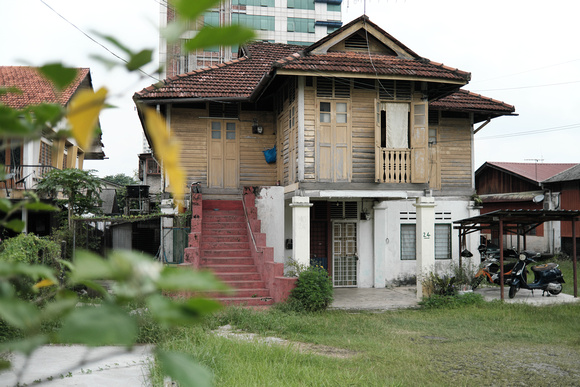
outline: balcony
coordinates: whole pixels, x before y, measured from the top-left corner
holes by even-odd
[[[14,166],[5,166],[5,173],[4,180],[0,180],[0,187],[5,189],[7,196],[9,196],[8,189],[17,189],[19,190],[34,189],[36,185],[36,181],[46,174],[49,171],[55,168],[55,167],[48,165],[18,165]]]
[[[378,159],[376,167],[376,182],[383,183],[411,183],[411,149],[377,148],[378,155]]]

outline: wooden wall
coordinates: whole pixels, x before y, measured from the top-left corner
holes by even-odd
[[[476,188],[479,195],[516,192],[521,192],[534,191],[541,188],[537,185],[525,180],[520,177],[514,175],[494,168],[488,167],[479,174],[476,178]]]
[[[570,181],[562,184],[562,188],[560,196],[560,205],[562,210],[580,210],[580,181]],[[572,225],[570,221],[561,222],[561,237],[565,237],[572,238]],[[580,236],[580,221],[576,223],[576,234],[577,238]]]
[[[180,108],[175,108],[171,110],[171,131],[182,143],[182,150],[181,161],[186,173],[186,181],[188,185],[194,182],[200,182],[202,186],[207,186],[207,174],[208,164],[207,160],[208,152],[207,145],[208,125],[207,120],[197,118],[208,115],[207,110],[199,110]]]
[[[441,118],[438,128],[438,151],[439,159],[441,188],[468,188],[472,187],[472,173],[471,126],[468,119],[461,119]]]
[[[377,95],[375,91],[361,90],[356,89],[352,91],[352,157],[352,182],[357,183],[373,183],[375,180],[375,102]]]

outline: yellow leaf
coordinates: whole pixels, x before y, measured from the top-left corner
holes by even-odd
[[[37,283],[33,286],[35,289],[39,289],[39,288],[51,286],[52,286],[56,284],[52,281],[48,279],[43,279],[43,280]]]
[[[81,90],[74,96],[69,105],[68,109],[67,118],[72,130],[72,135],[76,140],[78,145],[84,150],[88,150],[91,145],[100,112],[104,106],[107,93],[107,88],[100,88],[97,92],[87,89]]]
[[[185,175],[183,170],[180,165],[181,146],[180,143],[171,138],[167,127],[163,118],[155,109],[149,108],[144,108],[145,119],[146,123],[146,129],[152,141],[156,156],[162,160],[164,170],[167,175],[169,183],[169,189],[172,193],[176,201],[181,209],[181,206],[185,191]]]

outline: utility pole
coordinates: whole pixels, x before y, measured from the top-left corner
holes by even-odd
[[[535,163],[535,181],[536,181],[539,186],[540,184],[540,182],[538,180],[538,172],[537,168],[538,162],[542,162],[545,160],[542,158],[538,159],[523,159],[526,161],[534,161]]]

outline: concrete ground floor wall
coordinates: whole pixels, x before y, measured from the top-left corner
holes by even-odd
[[[404,225],[416,225],[416,197],[399,198],[341,197],[338,191],[335,196],[325,198],[318,196],[309,196],[309,202],[315,204],[309,213],[316,218],[317,203],[327,203],[330,209],[326,224],[327,237],[315,242],[314,230],[310,230],[310,243],[325,243],[328,253],[327,259],[329,272],[335,275],[335,250],[337,243],[334,235],[341,227],[336,227],[336,223],[350,223],[356,230],[356,258],[356,280],[346,282],[348,287],[369,288],[377,288],[410,281],[417,275],[417,259],[401,259],[401,230]],[[479,233],[469,234],[460,246],[458,231],[453,228],[453,221],[479,215],[479,210],[468,198],[458,197],[434,197],[434,225],[445,225],[449,233],[448,248],[450,254],[448,259],[436,259],[433,271],[440,273],[446,273],[459,264],[461,250],[466,248],[474,254],[471,258],[462,258],[462,264],[475,270],[480,261],[477,249],[479,245]],[[293,255],[293,249],[304,241],[294,240],[293,219],[293,210],[290,199],[282,199],[279,194],[268,195],[267,200],[283,200],[284,205],[259,205],[260,197],[256,200],[263,231],[267,234],[271,232],[275,233],[275,261],[288,263]],[[343,210],[353,209],[343,218],[338,217],[335,209],[347,202]],[[320,227],[321,219],[315,219],[317,226],[311,220],[311,227]],[[311,246],[311,251],[315,250],[317,246]]]

